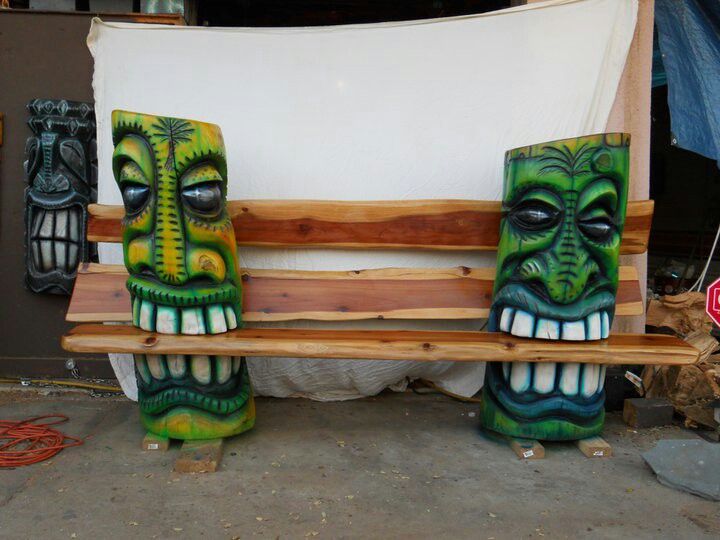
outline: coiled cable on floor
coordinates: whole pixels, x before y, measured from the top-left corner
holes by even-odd
[[[68,436],[57,430],[50,427],[67,421],[68,417],[64,415],[56,414],[36,417],[17,422],[0,420],[0,468],[17,467],[34,464],[49,459],[65,448],[76,446],[83,444],[81,439]],[[44,423],[35,423],[38,421],[53,418],[58,420]]]
[[[122,389],[118,386],[109,385],[91,382],[85,382],[73,380],[41,379],[14,378],[0,377],[0,383],[29,385],[50,386],[54,385],[93,390],[110,393],[122,393]]]

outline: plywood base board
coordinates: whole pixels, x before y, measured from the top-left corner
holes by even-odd
[[[508,444],[520,459],[526,460],[531,459],[545,459],[545,448],[539,441],[530,439],[508,438]]]
[[[174,464],[174,471],[181,473],[200,473],[215,472],[219,466],[222,458],[223,439],[212,439],[208,440],[184,441],[179,455]]]
[[[151,433],[147,433],[142,441],[142,449],[145,451],[157,451],[164,452],[168,450],[170,446],[170,439]]]
[[[599,436],[574,441],[579,450],[588,458],[611,457],[613,453],[611,445]]]

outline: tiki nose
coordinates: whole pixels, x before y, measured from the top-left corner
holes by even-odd
[[[175,285],[184,284],[188,279],[188,274],[186,268],[186,248],[183,228],[181,222],[181,218],[173,186],[165,186],[159,185],[155,230],[154,237],[154,270],[157,278],[168,284]]]
[[[550,285],[548,288],[552,301],[562,304],[570,304],[577,300],[584,292],[589,281],[594,279],[599,270],[597,264],[592,258],[584,245],[579,233],[575,227],[565,226],[561,240],[552,248],[553,262],[549,278]]]
[[[558,269],[554,277],[552,286],[548,288],[553,301],[562,304],[569,304],[575,302],[584,292],[589,281],[591,281],[598,272],[597,264],[592,260],[586,252],[579,250],[573,260],[569,260],[561,261]]]

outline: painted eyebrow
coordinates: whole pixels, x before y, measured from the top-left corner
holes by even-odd
[[[577,209],[582,210],[597,201],[607,200],[610,204],[611,208],[609,209],[613,214],[617,209],[619,198],[617,187],[613,181],[607,178],[600,178],[592,182],[585,187],[579,195]]]
[[[142,183],[144,184],[148,182],[139,165],[133,160],[128,160],[124,162],[120,168],[117,178],[118,183],[126,182],[137,183]]]
[[[503,204],[511,207],[518,203],[520,199],[533,194],[533,192],[546,194],[555,200],[555,204],[562,207],[562,199],[553,186],[542,183],[529,183],[515,188],[511,191],[510,196],[503,201]]]
[[[131,161],[137,164],[148,182],[152,181],[154,177],[154,159],[150,148],[143,138],[132,134],[128,134],[121,139],[116,146],[113,155],[113,171],[116,181],[119,181],[120,177],[121,168],[127,161]]]
[[[195,165],[181,175],[181,185],[184,187],[190,186],[206,182],[225,182],[217,166],[211,162],[204,162]]]

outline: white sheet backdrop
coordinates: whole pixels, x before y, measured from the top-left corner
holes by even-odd
[[[521,145],[604,131],[635,27],[637,0],[555,0],[482,15],[416,22],[331,27],[273,29],[173,27],[94,21],[87,41],[95,60],[94,86],[98,127],[100,203],[121,204],[120,194],[112,179],[110,113],[121,109],[202,120],[221,125],[229,155],[229,198],[390,199],[452,198],[500,199],[504,151]],[[426,377],[457,393],[470,396],[481,387],[484,365],[339,361],[254,358],[248,364],[257,394],[342,399],[374,394],[393,383],[402,387],[405,377]],[[347,269],[399,266],[487,265],[493,258],[477,254],[241,249],[241,265],[254,268]],[[128,396],[134,399],[136,392],[132,363],[115,355],[112,363]],[[119,245],[100,245],[101,262],[122,262]],[[433,324],[434,328],[478,329],[479,321],[447,322]],[[366,327],[402,325],[385,320],[344,325]],[[406,322],[403,327],[427,328],[427,324]]]

